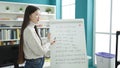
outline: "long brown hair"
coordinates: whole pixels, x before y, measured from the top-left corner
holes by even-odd
[[[36,11],[36,10],[40,10],[38,7],[30,5],[29,4],[26,8],[24,15],[24,17],[21,29],[20,42],[19,49],[18,62],[20,64],[24,62],[24,59],[23,46],[24,41],[23,36],[24,30],[28,25],[30,22],[30,15]]]

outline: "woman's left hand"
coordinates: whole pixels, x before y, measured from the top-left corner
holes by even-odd
[[[50,42],[51,46],[52,45],[55,43],[56,39],[55,37],[54,39],[51,43],[50,41],[51,41],[50,35],[52,34],[48,33],[47,37],[49,42]]]
[[[52,46],[55,42],[55,40],[50,43]]]

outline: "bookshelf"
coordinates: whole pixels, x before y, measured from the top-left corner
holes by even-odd
[[[56,18],[56,6],[50,5],[36,4],[24,3],[12,2],[8,2],[0,1],[0,7],[1,5],[0,10],[1,8],[0,13],[0,46],[4,45],[19,44],[19,41],[20,37],[19,39],[20,31],[24,15],[24,12],[27,5],[34,5],[40,8],[41,15],[41,19],[38,25],[37,24],[39,32],[39,33],[42,38],[43,41],[45,42],[47,39],[47,34],[49,31],[49,20],[57,19]],[[49,8],[50,10],[51,8],[51,13],[50,11],[49,13],[45,11]]]

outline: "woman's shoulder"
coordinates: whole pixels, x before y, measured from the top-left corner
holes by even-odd
[[[28,27],[26,27],[24,31],[27,32],[33,31],[32,30],[32,28]]]

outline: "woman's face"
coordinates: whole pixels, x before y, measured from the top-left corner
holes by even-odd
[[[36,10],[35,12],[30,15],[30,21],[32,21],[34,23],[38,23],[40,19],[40,10]]]

